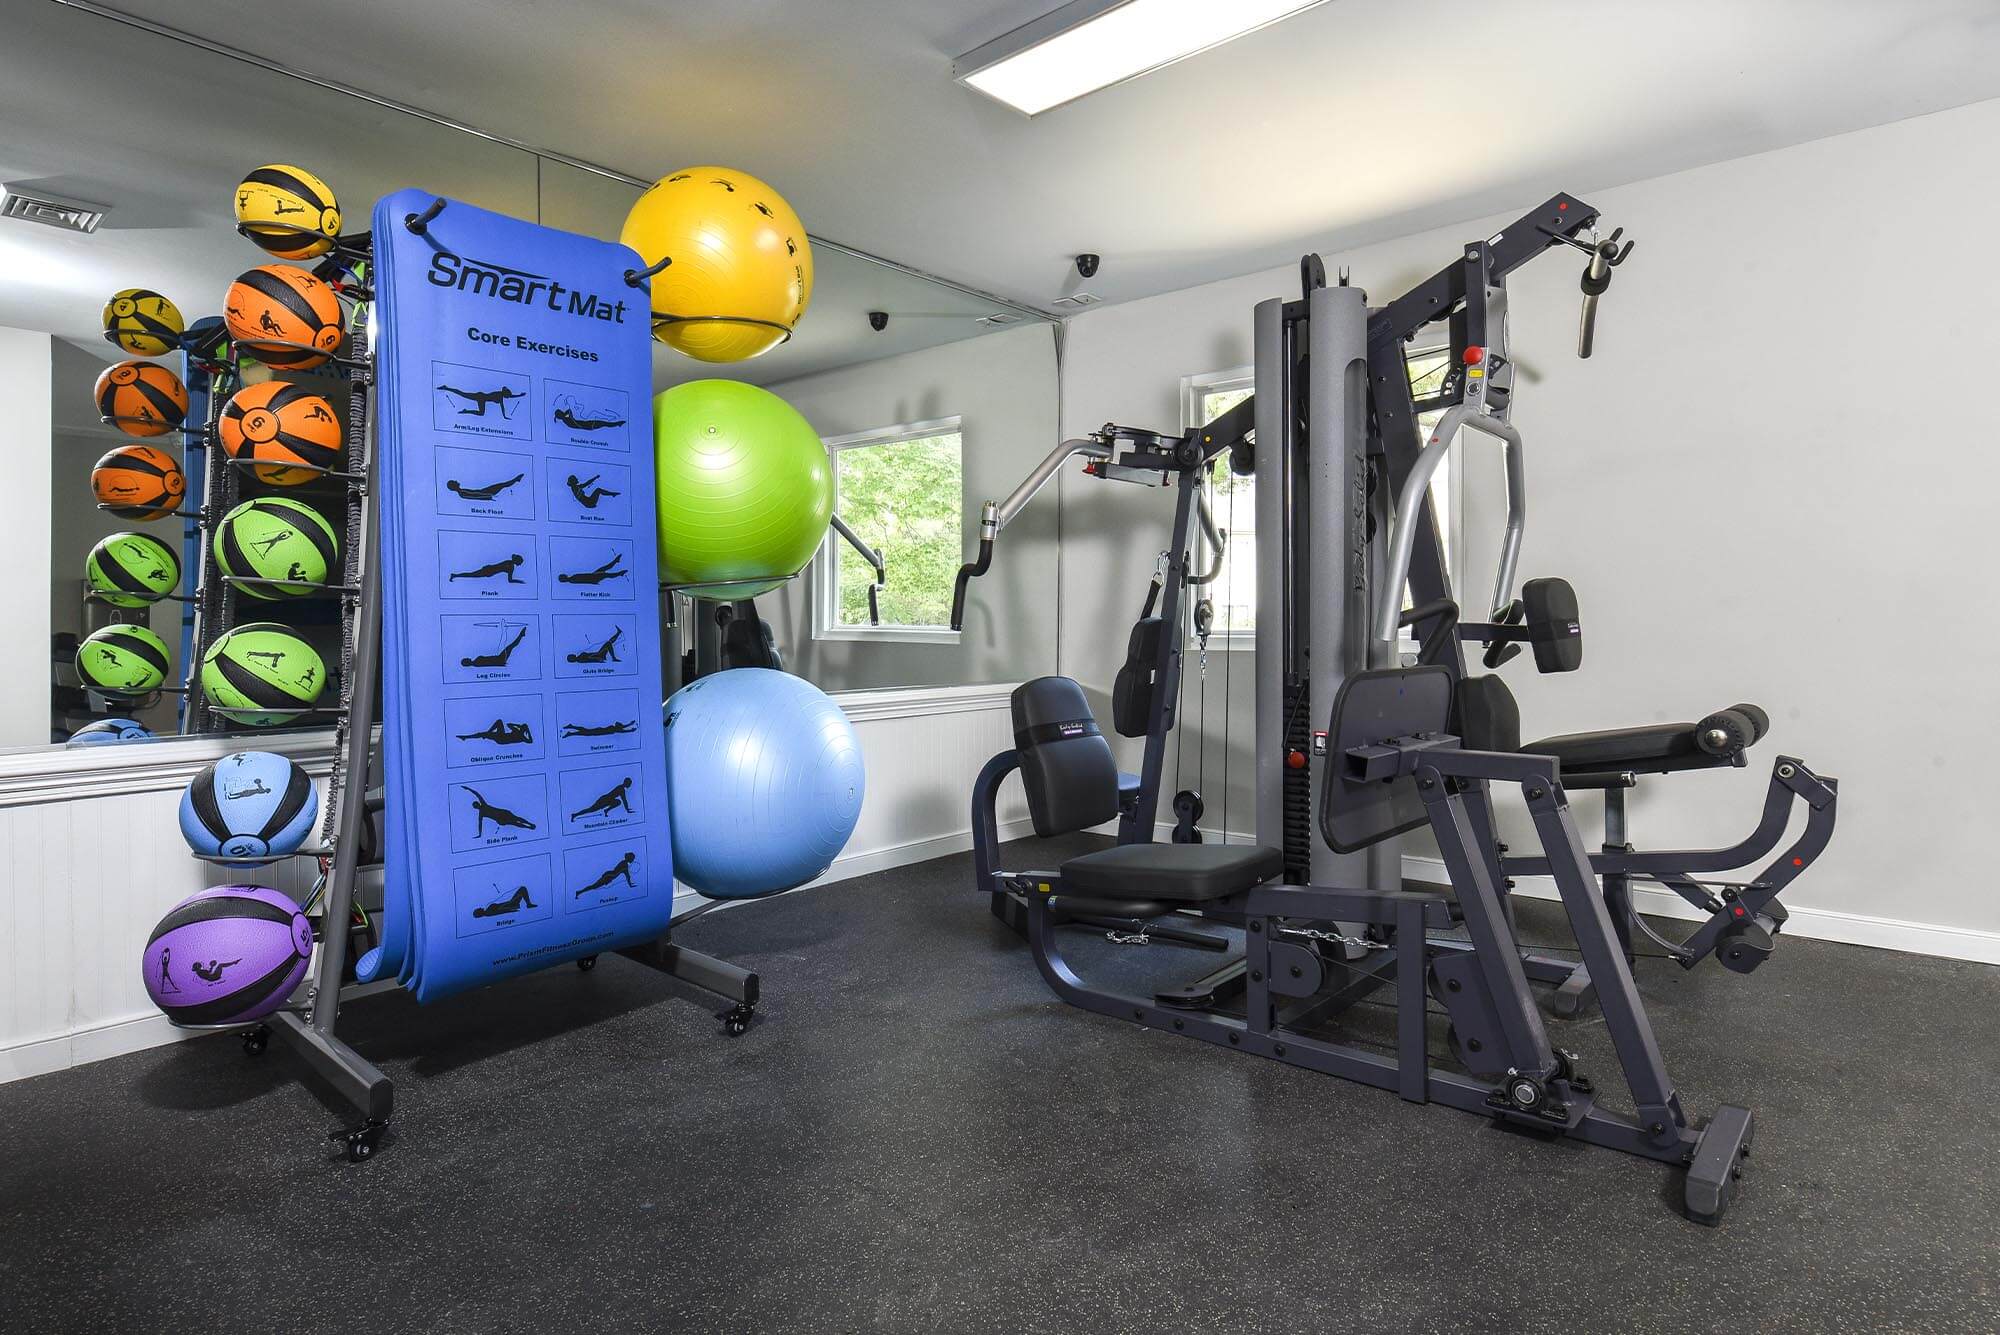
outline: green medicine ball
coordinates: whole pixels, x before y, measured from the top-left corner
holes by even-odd
[[[263,497],[241,503],[226,513],[217,527],[214,543],[215,556],[223,573],[242,579],[284,581],[272,584],[238,583],[239,593],[266,600],[309,596],[325,584],[336,559],[338,545],[331,525],[318,511],[299,501],[281,497]]]
[[[221,716],[250,726],[267,727],[290,722],[318,701],[325,687],[326,668],[319,654],[291,628],[279,624],[258,622],[241,625],[219,637],[203,655],[200,682],[210,704]]]
[[[87,585],[101,601],[124,609],[146,606],[173,592],[180,584],[180,562],[172,548],[158,538],[135,532],[119,532],[106,537],[91,550],[84,565]]]
[[[802,569],[813,556],[826,533],[833,506],[833,483],[827,450],[808,421],[780,397],[756,386],[725,380],[700,380],[670,388],[655,398],[654,415],[660,550],[665,582],[674,585],[708,585],[697,592],[710,599],[740,599],[768,592]]]
[[[104,694],[125,697],[148,695],[163,686],[171,661],[167,647],[157,634],[142,626],[120,624],[104,627],[85,638],[79,645],[75,661],[76,674],[85,685]]]

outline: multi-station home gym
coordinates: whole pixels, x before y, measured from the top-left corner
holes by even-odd
[[[357,1326],[400,1331],[1967,1331],[2000,1330],[2000,920],[1984,841],[1986,465],[1956,384],[1986,340],[2000,179],[1977,164],[2000,130],[2000,13],[1970,0],[1518,8],[1377,0],[999,0],[726,6],[250,5],[0,0],[0,368],[19,508],[0,532],[15,624],[0,660],[0,1330],[91,1332]]]

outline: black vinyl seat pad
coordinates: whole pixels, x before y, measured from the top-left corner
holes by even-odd
[[[1185,844],[1126,844],[1068,860],[1060,866],[1064,891],[1101,899],[1148,901],[1179,904],[1206,902],[1253,888],[1280,874],[1284,866],[1282,850],[1256,845]]]
[[[1728,760],[1704,752],[1697,741],[1697,723],[1675,722],[1553,736],[1522,745],[1521,752],[1557,758],[1564,771],[1577,773],[1649,769],[1664,766],[1729,764]]]

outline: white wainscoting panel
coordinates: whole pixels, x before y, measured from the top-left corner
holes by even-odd
[[[168,1041],[178,1034],[151,1005],[140,978],[139,961],[152,927],[176,902],[209,885],[265,884],[302,899],[311,889],[316,868],[305,858],[256,869],[226,869],[192,858],[178,830],[178,805],[185,786],[207,763],[245,745],[241,738],[184,740],[59,752],[35,751],[0,755],[0,987],[0,1083]],[[257,747],[289,755],[323,784],[332,753],[326,733],[259,738]]]
[[[170,1042],[181,1036],[149,1003],[137,965],[152,927],[173,904],[199,889],[218,884],[264,884],[303,899],[316,870],[306,859],[234,872],[191,858],[179,833],[176,814],[184,786],[207,763],[246,744],[240,739],[197,739],[73,751],[0,754],[0,1083]],[[972,781],[987,758],[1012,745],[1008,706],[1013,684],[843,693],[835,696],[856,726],[867,765],[867,791],[858,827],[844,854],[817,885],[967,849],[970,845],[969,797]],[[255,746],[289,755],[323,782],[331,760],[327,734],[258,738]],[[999,810],[1003,840],[1028,832],[1019,784],[1009,784]],[[677,886],[677,909],[698,901]]]

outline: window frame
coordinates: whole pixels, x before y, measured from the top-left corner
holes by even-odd
[[[813,560],[811,578],[812,640],[958,645],[963,635],[947,626],[846,625],[837,621],[839,602],[839,555],[846,543],[830,525]],[[947,417],[893,425],[821,438],[827,452],[834,493],[834,511],[839,513],[839,452],[847,449],[893,445],[932,436],[954,434],[959,437],[961,465],[960,548],[963,552],[966,507],[963,489],[965,446],[963,420],[958,414]]]
[[[1254,365],[1243,366],[1182,376],[1180,380],[1181,428],[1184,433],[1200,425],[1200,410],[1203,399],[1208,395],[1255,387]],[[1256,628],[1227,628],[1225,617],[1219,619],[1209,638],[1209,650],[1255,650]],[[1182,620],[1187,645],[1199,647],[1200,640],[1194,626],[1193,603],[1199,600],[1199,586],[1190,586]],[[1191,569],[1200,570],[1208,564],[1209,554],[1206,536],[1196,523],[1190,554]],[[1217,511],[1212,515],[1218,529],[1226,529],[1226,511]],[[1256,563],[1253,556],[1251,564],[1253,600],[1255,596]]]

